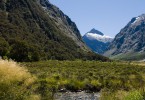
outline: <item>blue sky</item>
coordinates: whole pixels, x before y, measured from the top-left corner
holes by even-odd
[[[136,17],[144,13],[145,13],[145,0],[49,0],[50,2],[58,7],[75,22],[82,35],[83,35],[91,29],[94,28],[102,32],[106,35],[108,35],[113,37],[132,19],[130,18]]]

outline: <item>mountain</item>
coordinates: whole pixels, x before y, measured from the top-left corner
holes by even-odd
[[[145,14],[143,14],[137,17],[132,18],[130,22],[122,29],[121,30],[116,36],[114,40],[110,45],[108,51],[103,55],[118,59],[129,60],[140,60],[145,59]]]
[[[92,30],[86,33],[83,37],[83,39],[87,46],[91,49],[93,49],[91,50],[97,53],[102,54],[107,50],[107,49],[110,43],[113,39],[114,38],[105,35],[101,32],[93,28]]]
[[[50,59],[65,60],[83,59],[87,59],[92,60],[93,59],[105,61],[109,59],[102,56],[94,54],[94,53],[89,50],[83,42],[82,38],[78,29],[75,23],[66,15],[58,8],[52,4],[47,0],[1,0],[0,3],[0,55],[4,58],[10,58],[17,61],[31,61],[46,60]]]

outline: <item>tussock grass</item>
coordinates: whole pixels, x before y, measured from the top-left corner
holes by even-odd
[[[4,60],[0,60],[0,100],[20,100],[18,99],[23,100],[28,99],[33,97],[34,98],[38,98],[39,97],[35,95],[35,97],[34,97],[33,92],[34,88],[33,88],[32,84],[35,82],[36,78],[30,74],[26,68],[21,66],[15,62],[13,61]]]
[[[4,62],[4,60],[0,60],[0,80],[1,78],[0,83],[2,83],[9,84],[13,82],[20,81],[24,81],[25,85],[28,85],[32,83],[33,81],[34,83],[34,77],[31,76],[31,75],[26,68],[22,67],[18,64],[16,62],[10,61],[5,60]]]

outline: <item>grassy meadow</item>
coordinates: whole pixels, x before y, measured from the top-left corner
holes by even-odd
[[[0,60],[0,100],[53,100],[53,97],[55,93],[60,91],[60,90],[76,92],[80,91],[93,92],[100,92],[101,94],[101,100],[141,100],[145,99],[145,66],[141,65],[138,64],[140,63],[120,62],[110,62],[88,61],[83,61],[79,60],[73,61],[61,61],[53,60],[37,62],[32,62],[22,63],[18,64],[12,61],[8,61]]]

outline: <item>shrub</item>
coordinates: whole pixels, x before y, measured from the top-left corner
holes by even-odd
[[[8,43],[4,38],[0,37],[0,56],[2,56],[2,57],[7,55],[9,51],[9,44]]]
[[[140,92],[136,91],[132,91],[134,92],[131,92],[126,96],[124,100],[143,100],[143,97]]]
[[[72,79],[74,80],[70,80],[68,84],[66,84],[66,89],[70,90],[71,91],[77,91],[81,89],[83,89],[85,84],[82,82],[78,80]]]
[[[101,83],[97,80],[93,80],[92,79],[91,84],[94,88],[93,92],[94,91],[100,91],[101,89]]]

